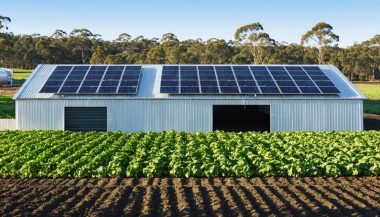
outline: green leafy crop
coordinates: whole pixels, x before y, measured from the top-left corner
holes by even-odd
[[[257,176],[355,176],[380,175],[380,132],[373,131],[359,132],[324,132],[320,133],[306,132],[258,133],[253,132],[241,133],[228,133],[219,131],[208,133],[161,132],[137,133],[122,133],[118,132],[104,133],[92,132],[82,133],[63,131],[7,131],[0,133],[0,177],[155,177],[160,176],[187,177],[205,177],[228,176],[248,177]]]

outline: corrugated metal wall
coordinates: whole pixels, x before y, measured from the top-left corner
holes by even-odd
[[[14,119],[0,119],[0,131],[11,130],[15,130],[16,128],[16,120]]]
[[[196,100],[187,100],[153,99],[145,100],[141,99],[119,100],[16,100],[17,129],[27,130],[38,129],[49,129],[64,130],[64,107],[101,107],[106,106],[108,109],[108,131],[119,130],[125,132],[148,131],[177,130],[190,132],[201,131],[206,132],[212,130],[212,106],[221,104],[246,105],[271,105],[271,131],[311,130],[316,131],[345,130],[363,130],[363,113],[362,100]]]

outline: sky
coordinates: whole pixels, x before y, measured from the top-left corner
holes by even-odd
[[[367,40],[380,32],[380,0],[230,0],[102,0],[0,0],[0,15],[10,17],[13,21],[8,25],[10,31],[16,34],[30,34],[37,33],[50,36],[57,28],[69,32],[76,28],[86,28],[97,34],[101,35],[104,40],[113,40],[121,33],[127,33],[135,37],[142,35],[149,38],[160,37],[165,33],[172,32],[181,40],[200,38],[204,40],[215,38],[232,40],[236,29],[243,25],[259,21],[263,26],[265,32],[269,33],[271,37],[280,42],[299,43],[302,35],[317,23],[323,21],[332,25],[336,34],[340,36],[339,46],[344,47]]]

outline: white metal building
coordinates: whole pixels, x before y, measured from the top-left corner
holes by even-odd
[[[336,95],[293,95],[289,94],[255,95],[220,95],[174,95],[160,93],[161,76],[163,65],[142,65],[139,84],[136,95],[65,95],[39,92],[57,65],[39,65],[14,97],[16,101],[16,115],[17,129],[24,130],[37,130],[41,129],[62,130],[69,129],[68,125],[87,125],[88,129],[129,132],[174,130],[190,132],[200,131],[205,132],[219,129],[224,130],[250,130],[249,125],[257,125],[255,118],[248,118],[251,113],[267,114],[268,118],[264,118],[264,123],[258,115],[259,124],[267,125],[263,130],[280,131],[308,130],[312,131],[353,130],[363,130],[363,102],[364,96],[334,65],[319,65],[320,68],[336,87],[340,93]],[[223,121],[226,117],[231,126],[216,126],[218,122]],[[246,108],[252,108],[249,112],[245,113]],[[232,109],[223,110],[224,107]],[[228,105],[236,107],[225,107]],[[99,128],[94,126],[100,124]]]

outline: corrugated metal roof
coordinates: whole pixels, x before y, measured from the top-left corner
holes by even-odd
[[[160,79],[163,65],[142,65],[142,72],[137,94],[132,96],[122,95],[56,95],[54,94],[38,93],[57,65],[47,64],[41,64],[43,65],[38,65],[31,75],[22,86],[13,98],[17,100],[22,99],[103,99],[107,98],[114,99],[150,99],[148,98],[155,99],[322,99],[365,99],[366,97],[333,65],[318,65],[335,85],[341,93],[336,96],[330,95],[247,95],[176,95],[160,94]],[[283,67],[288,65],[279,65]]]

